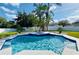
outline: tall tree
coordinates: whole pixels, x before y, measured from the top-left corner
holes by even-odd
[[[16,25],[14,21],[7,21],[6,25],[8,29],[9,28],[15,28],[15,24]]]
[[[14,20],[16,20],[16,24],[21,26],[22,27],[26,27],[31,26],[29,24],[28,15],[24,12],[18,12],[17,18]]]
[[[32,14],[27,14],[24,12],[19,12],[17,18],[14,20],[16,20],[16,24],[21,26],[22,27],[30,27],[35,26],[36,22],[37,22],[36,17]]]
[[[72,25],[77,26],[79,26],[79,20],[78,20],[74,22],[73,21]]]
[[[65,26],[70,25],[69,21],[67,20],[61,20],[63,21],[59,21],[58,24],[59,25],[64,27]]]
[[[44,17],[45,9],[47,8],[45,4],[41,3],[37,4],[35,4],[33,5],[37,8],[32,12],[35,12],[35,14],[38,18],[39,19],[38,24],[38,26],[41,28],[38,30],[44,30],[44,19],[45,21]]]
[[[6,27],[7,20],[5,18],[1,17],[0,18],[0,27],[4,28],[5,27]]]
[[[48,30],[48,26],[51,19],[50,15],[51,17],[51,13],[53,17],[54,15],[53,11],[54,13],[54,11],[49,9],[52,7],[53,7],[53,5],[61,6],[63,4],[59,3],[50,4],[52,3],[50,3],[45,4],[47,5],[46,12],[45,11],[46,17],[46,23],[45,27],[46,25],[46,30]]]
[[[42,3],[38,4],[34,4],[34,5],[36,8],[34,11],[37,16],[38,16],[39,20],[40,29],[41,27],[43,31],[44,30],[48,30],[48,26],[51,19],[51,13],[53,16],[53,12],[55,11],[50,10],[50,9],[52,5],[53,4],[48,3],[44,4],[46,3]],[[58,3],[56,3],[54,4],[60,6],[62,4]],[[44,16],[44,17],[43,18],[43,16]]]

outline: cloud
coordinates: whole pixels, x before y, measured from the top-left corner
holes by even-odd
[[[76,16],[71,16],[67,18],[71,23],[79,20],[79,15],[74,15]]]
[[[19,8],[20,4],[21,3],[9,3],[9,4],[18,8]]]
[[[21,3],[4,3],[5,5],[9,4],[15,7],[19,8],[20,4]]]
[[[17,12],[14,10],[10,10],[10,9],[3,6],[1,6],[0,9],[2,9],[4,11],[8,13],[12,13],[13,14]]]
[[[79,9],[77,9],[73,11],[74,12],[70,14],[72,15],[77,14],[79,14]]]
[[[10,18],[16,18],[16,15],[15,14],[11,14],[5,13],[6,16]]]
[[[68,20],[71,24],[72,23],[76,21],[79,21],[79,15],[73,15],[75,16],[70,16],[65,18],[53,20],[56,22],[64,20]]]
[[[79,13],[79,9],[77,10],[75,10],[74,13]]]

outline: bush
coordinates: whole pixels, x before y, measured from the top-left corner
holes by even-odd
[[[19,25],[17,25],[17,29],[16,27],[18,33],[20,33],[24,31],[23,27],[22,27]]]
[[[64,28],[60,27],[56,30],[59,32],[60,35],[62,33],[63,29]]]

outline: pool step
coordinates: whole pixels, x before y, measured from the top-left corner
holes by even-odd
[[[3,45],[6,40],[0,40],[0,50],[1,50]]]

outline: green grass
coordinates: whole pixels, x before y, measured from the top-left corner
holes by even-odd
[[[13,35],[17,34],[19,32],[8,32],[4,33],[0,33],[0,39]]]
[[[79,32],[77,31],[65,30],[63,30],[62,33],[66,34],[73,37],[79,38]],[[59,32],[56,30],[49,30],[49,32]]]
[[[79,32],[71,31],[65,31],[65,30],[61,33],[64,33],[70,36],[72,36],[78,38],[79,38]],[[0,39],[4,38],[9,36],[18,34],[18,32],[7,32],[5,33],[0,33]],[[48,32],[59,32],[55,30],[51,31],[53,30],[51,30]]]
[[[79,32],[67,32],[67,35],[72,36],[78,38],[79,38]]]

